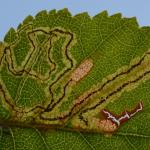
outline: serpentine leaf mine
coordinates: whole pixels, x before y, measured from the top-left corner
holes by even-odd
[[[138,27],[134,18],[130,19],[122,18],[120,13],[109,17],[105,11],[92,18],[85,13],[72,17],[68,11],[65,9],[57,12],[53,11],[48,12],[42,11],[34,17],[27,17],[22,24],[20,24],[16,30],[11,28],[6,35],[3,42],[0,43],[0,122],[1,126],[16,126],[46,128],[57,128],[93,132],[108,132],[112,133],[121,128],[122,123],[127,124],[132,120],[136,120],[139,116],[144,111],[146,103],[144,97],[141,103],[136,97],[132,96],[132,99],[126,97],[127,101],[123,101],[122,98],[126,93],[130,95],[134,91],[138,90],[140,86],[146,83],[150,80],[150,57],[149,38],[144,35],[145,29]],[[123,112],[121,115],[115,115],[118,111]],[[125,107],[121,107],[121,103],[125,103]],[[109,108],[112,104],[114,108]],[[132,111],[123,111],[126,109]],[[136,108],[134,104],[138,104]],[[5,113],[6,115],[1,115]]]

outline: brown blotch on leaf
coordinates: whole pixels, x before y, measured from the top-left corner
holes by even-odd
[[[103,119],[102,121],[101,119],[97,125],[99,129],[100,128],[103,132],[108,132],[109,133],[113,132],[117,130],[117,125],[110,120],[108,119]]]
[[[73,72],[71,76],[72,81],[77,82],[83,78],[85,76],[86,76],[93,66],[93,62],[92,59],[88,59],[86,60],[79,65]]]

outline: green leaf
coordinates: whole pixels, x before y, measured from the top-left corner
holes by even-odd
[[[136,18],[123,18],[120,13],[110,16],[104,11],[92,18],[86,13],[79,14],[73,17],[66,8],[57,12],[55,10],[39,12],[35,17],[29,16],[19,25],[17,30],[11,28],[6,35],[3,42],[0,43],[0,149],[13,149],[52,150],[62,149],[69,150],[96,150],[103,149],[108,150],[112,149],[129,150],[131,149],[146,150],[150,149],[150,110],[149,112],[150,101],[150,27],[139,27]]]

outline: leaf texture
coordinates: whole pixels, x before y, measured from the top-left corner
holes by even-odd
[[[101,149],[110,150],[116,149],[125,150],[135,149],[136,150],[146,150],[150,149],[150,110],[149,112],[150,101],[150,27],[139,27],[136,18],[123,18],[120,13],[110,16],[104,11],[91,18],[87,13],[83,13],[72,16],[66,8],[60,11],[52,10],[50,12],[44,11],[39,12],[35,17],[30,16],[26,17],[16,30],[11,28],[6,35],[3,42],[0,43],[0,135],[0,149],[21,150],[29,149],[34,150],[58,150],[97,150]],[[118,125],[102,113],[105,109],[119,120],[119,116],[126,117],[125,112],[130,116],[127,120],[120,121],[121,125]],[[113,131],[106,131],[106,124],[102,125],[102,120],[107,120],[111,121],[108,130],[112,124],[116,127]],[[137,107],[142,102],[142,108]]]

